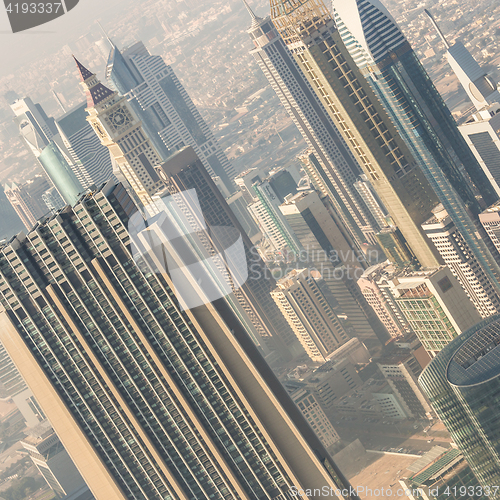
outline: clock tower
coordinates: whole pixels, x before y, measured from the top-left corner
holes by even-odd
[[[142,127],[141,121],[137,118],[126,98],[104,86],[93,73],[86,68],[75,58],[81,79],[81,84],[85,90],[88,106],[86,110],[88,114],[87,119],[103,144],[108,148],[120,170],[142,204],[146,206],[152,204],[152,197],[158,190],[163,188],[164,184],[159,178],[154,167],[162,163],[160,156],[147,136]]]

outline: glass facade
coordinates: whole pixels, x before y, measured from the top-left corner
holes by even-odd
[[[439,417],[443,422],[480,483],[484,487],[497,487],[500,483],[500,436],[498,432],[498,416],[500,409],[500,317],[496,316],[479,323],[460,335],[444,348],[430,363],[419,378],[419,382]],[[492,489],[490,497],[495,497]]]
[[[235,383],[238,368],[226,366],[224,348],[214,349],[214,343],[232,341],[216,336],[221,327],[201,316],[182,313],[165,276],[143,271],[134,262],[129,250],[128,219],[137,210],[123,186],[108,183],[100,192],[83,196],[72,209],[68,207],[50,219],[38,224],[26,238],[13,241],[0,250],[0,300],[8,320],[70,415],[73,425],[81,431],[120,491],[122,499],[285,499],[294,483],[293,472],[263,425],[255,407],[249,407],[243,382]],[[306,467],[320,483],[335,485],[323,464],[311,453],[312,467]],[[225,317],[237,338],[242,328],[227,310]],[[330,460],[317,440],[314,445],[322,460]],[[271,384],[279,383],[269,369],[261,366]],[[86,463],[76,463],[86,482],[94,480],[85,475]],[[238,366],[252,367],[244,354]],[[66,436],[64,446],[71,449],[71,439]],[[203,328],[201,320],[210,322],[211,327]],[[239,341],[242,346],[248,341],[245,334]],[[63,429],[53,422],[56,433]],[[264,362],[254,353],[257,364]],[[280,408],[276,401],[270,407]]]

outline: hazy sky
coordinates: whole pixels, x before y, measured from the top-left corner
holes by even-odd
[[[79,4],[72,10],[65,15],[48,23],[24,32],[13,34],[11,30],[7,15],[2,2],[0,4],[0,76],[16,73],[20,67],[24,67],[35,59],[57,51],[64,45],[77,39],[89,31],[89,28],[97,18],[105,26],[119,16],[121,10],[131,3],[131,0],[80,0]]]

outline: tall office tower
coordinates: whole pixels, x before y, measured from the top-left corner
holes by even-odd
[[[337,304],[331,302],[331,293],[318,270],[305,268],[300,270],[294,270],[277,282],[277,288],[271,292],[271,296],[285,317],[306,352],[312,361],[322,363],[326,362],[329,356],[341,345],[348,341],[349,337],[343,327],[336,314]]]
[[[315,191],[309,192],[300,192],[292,198],[288,198],[280,208],[303,247],[305,251],[299,255],[299,261],[302,266],[306,260],[308,267],[314,267],[319,270],[334,297],[348,318],[353,330],[349,335],[357,337],[365,343],[369,349],[375,349],[388,340],[387,332],[362,295],[355,280],[362,271],[362,264],[358,261],[358,256],[350,247],[326,209]]]
[[[488,208],[479,215],[479,219],[481,223],[488,235],[490,239],[496,250],[500,253],[500,202],[497,202]]]
[[[289,499],[289,490],[349,485],[263,358],[235,315],[223,299],[182,312],[168,275],[142,271],[132,258],[127,227],[137,208],[123,186],[110,182],[99,191],[84,195],[74,207],[68,207],[37,226],[28,235],[13,239],[0,250],[0,299],[2,305],[0,339],[36,396],[58,436],[96,500],[158,500],[166,498],[191,499]]]
[[[122,174],[141,203],[145,206],[152,204],[152,197],[163,185],[153,167],[161,163],[161,157],[144,130],[140,121],[135,114],[126,97],[122,97],[102,84],[96,76],[75,59],[81,79],[81,84],[87,94],[87,106],[88,120],[103,145],[108,148]]]
[[[49,209],[45,203],[42,197],[51,186],[44,176],[38,176],[20,185],[14,183],[10,186],[6,183],[5,192],[7,198],[27,229],[30,230],[35,224],[38,219],[49,213]]]
[[[302,248],[301,244],[281,212],[279,207],[287,197],[297,193],[297,187],[291,175],[286,171],[281,171],[266,178],[261,181],[257,181],[252,187],[256,197],[256,202],[250,206],[251,212],[256,216],[259,223],[265,219],[269,222],[264,226],[267,234],[276,234],[275,238],[279,243],[278,251],[286,248],[291,252],[297,255]]]
[[[275,281],[249,239],[244,232],[236,217],[229,207],[208,173],[192,148],[186,147],[172,157],[165,163],[158,167],[159,176],[163,179],[171,195],[191,189],[195,189],[206,224],[209,228],[225,226],[235,228],[241,233],[248,269],[248,278],[244,284],[234,292],[238,302],[250,319],[252,324],[269,349],[280,354],[284,359],[303,354],[303,350],[285,319],[271,298],[270,293],[275,287]],[[206,238],[215,242],[217,236],[213,233]],[[218,248],[220,244],[216,242],[214,247]]]
[[[388,293],[386,283],[396,272],[395,266],[387,261],[373,266],[367,269],[357,281],[357,284],[366,300],[387,330],[392,338],[398,338],[406,336],[411,330],[406,320],[393,297],[391,293]]]
[[[436,29],[447,49],[446,58],[458,79],[477,111],[470,116],[464,124],[460,125],[459,129],[493,187],[498,198],[500,194],[500,165],[498,161],[498,151],[500,147],[500,140],[498,135],[499,125],[497,114],[500,109],[500,94],[492,79],[480,66],[463,44],[457,41],[451,47],[429,11],[425,11]]]
[[[19,127],[21,136],[30,151],[37,157],[45,147],[49,145],[53,138],[57,134],[54,119],[48,117],[43,109],[39,104],[35,104],[29,97],[16,100],[10,106],[16,117],[16,121]]]
[[[323,195],[330,197],[338,216],[349,232],[352,239],[359,245],[367,240],[372,241],[374,232],[379,229],[369,210],[364,204],[358,193],[352,186],[363,171],[342,138],[327,111],[318,98],[269,18],[263,19],[256,16],[245,2],[253,21],[248,32],[255,46],[251,53],[310,148],[308,158],[303,164],[310,178]]]
[[[421,265],[425,267],[435,267],[439,262],[440,258],[432,243],[425,238],[421,225],[430,215],[432,210],[438,203],[438,198],[379,100],[349,54],[330,14],[322,0],[300,0],[292,4],[281,0],[271,0],[271,17],[275,26],[292,53],[295,60],[315,90],[316,94],[328,111],[339,132],[359,162],[381,200]]]
[[[485,320],[460,335],[443,349],[430,363],[419,378],[419,384],[427,395],[435,411],[450,433],[453,440],[463,455],[482,486],[489,487],[492,498],[498,498],[498,486],[500,479],[500,442],[498,434],[498,414],[500,410],[498,398],[499,369],[498,356],[500,340],[500,321],[498,317]]]
[[[486,318],[500,311],[500,298],[488,275],[478,261],[475,254],[471,251],[462,233],[458,231],[451,218],[441,204],[440,204],[434,211],[434,215],[422,225],[427,236],[431,239],[442,256],[443,260],[453,273],[482,317]]]
[[[99,139],[86,119],[87,115],[85,111],[87,104],[83,103],[70,110],[60,117],[56,119],[56,126],[64,144],[68,150],[71,157],[74,172],[82,188],[86,189],[94,184],[99,185],[109,180],[113,174],[113,167],[108,149],[102,145]]]
[[[66,203],[73,204],[83,189],[75,174],[82,166],[73,164],[70,153],[67,149],[58,130],[54,119],[48,117],[42,107],[38,104],[34,104],[29,97],[14,102],[11,107],[15,115],[21,135],[28,149],[39,161],[51,182],[56,188],[59,197],[53,192],[52,197],[52,203],[58,208],[62,208]]]
[[[425,350],[433,357],[446,345],[451,342],[454,338],[481,321],[481,317],[455,277],[447,266],[432,270],[409,273],[405,273],[388,280],[388,292],[392,294],[396,303],[412,330],[417,336]]]
[[[74,494],[79,499],[85,500],[93,498],[88,489],[81,475],[78,471],[58,437],[51,426],[50,422],[46,421],[34,428],[30,429],[27,436],[21,440],[21,444],[24,449],[29,455],[38,471],[44,479],[48,485],[56,494],[59,499],[65,499]]]
[[[379,0],[333,0],[335,12],[334,17],[341,36],[352,57],[392,120],[415,160],[477,260],[499,290],[500,267],[479,235],[474,221],[466,207],[476,216],[481,208],[474,194],[481,194],[487,207],[499,197],[490,181],[491,176],[485,174],[461,135],[449,110],[393,18]],[[472,180],[477,189],[472,189],[468,179]],[[466,178],[462,173],[465,169]]]
[[[500,94],[496,86],[491,78],[480,66],[463,44],[458,41],[451,45],[449,43],[432,15],[428,10],[424,10],[431,21],[447,50],[446,57],[453,70],[470,99],[478,111],[487,105],[500,100]]]
[[[405,412],[411,418],[426,418],[430,419],[435,418],[430,403],[418,384],[418,378],[422,372],[422,368],[409,349],[395,349],[390,353],[377,360],[377,365],[380,371],[386,379],[397,398],[402,405]]]
[[[289,248],[287,239],[285,239],[283,228],[281,224],[281,220],[276,219],[259,199],[248,205],[248,210],[254,220],[257,224],[265,242],[265,254],[270,252],[273,254],[280,253],[286,249]]]
[[[383,228],[388,225],[387,221],[388,213],[373,188],[366,175],[362,174],[359,179],[359,180],[354,183],[354,187],[358,192],[375,219],[379,227]]]
[[[500,111],[500,106],[497,102],[484,107],[483,109],[471,115],[463,124],[459,126],[459,129],[476,158],[495,190],[497,197],[500,197],[500,139],[499,135],[500,127],[499,115]]]
[[[297,384],[289,383],[285,385],[293,401],[299,408],[323,444],[327,449],[332,450],[341,439],[323,410],[317,399],[311,391],[304,387],[304,384]]]
[[[229,206],[238,220],[244,231],[253,243],[260,240],[261,236],[259,228],[250,214],[248,207],[249,205],[241,191],[239,191],[226,198],[226,201]]]
[[[26,386],[23,379],[3,345],[0,342],[0,399],[2,400],[10,398],[16,394],[26,389]]]
[[[231,194],[235,191],[234,177],[237,173],[176,75],[171,67],[165,63],[161,57],[152,55],[148,52],[142,42],[138,42],[122,52],[113,44],[107,67],[107,78],[111,85],[122,95],[130,98],[129,102],[141,121],[144,129],[163,160],[178,149],[189,145],[194,149],[210,175],[219,177]]]
[[[353,59],[367,79],[370,85],[382,102],[421,168],[426,169],[426,163],[433,163],[427,166],[430,172],[427,176],[434,189],[438,189],[444,173],[449,185],[443,194],[450,197],[449,189],[455,190],[469,207],[477,213],[479,208],[473,192],[468,185],[464,185],[462,171],[466,171],[488,204],[494,202],[496,196],[488,179],[480,167],[458,131],[455,120],[396,22],[379,0],[333,0],[334,18],[342,38]]]

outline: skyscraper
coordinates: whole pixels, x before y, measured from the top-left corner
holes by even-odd
[[[445,55],[450,65],[470,99],[478,111],[482,109],[489,104],[500,101],[500,94],[496,86],[489,75],[480,66],[470,53],[461,42],[457,41],[451,46],[439,27],[433,16],[428,10],[424,10],[425,14],[428,16],[447,50]]]
[[[315,267],[321,274],[334,298],[339,304],[344,314],[346,314],[352,327],[351,336],[356,336],[366,344],[368,348],[372,349],[384,344],[388,337],[387,332],[362,295],[356,284],[356,279],[363,269],[357,254],[352,251],[315,191],[303,191],[287,200],[279,207],[304,249],[299,256],[299,261],[303,267],[305,261],[311,267]]]
[[[443,266],[438,269],[408,273],[394,278],[388,282],[388,292],[392,294],[397,305],[411,328],[426,351],[433,357],[456,337],[476,324],[481,321],[481,317],[449,268]]]
[[[5,193],[7,198],[27,229],[30,230],[38,219],[49,213],[49,209],[44,202],[42,195],[52,187],[44,176],[38,176],[20,185],[13,183],[10,187],[7,183],[5,187]]]
[[[126,97],[122,97],[102,84],[96,76],[75,59],[81,80],[81,84],[87,94],[87,106],[88,120],[104,146],[108,147],[122,174],[141,203],[145,206],[152,204],[152,197],[163,184],[158,177],[154,167],[161,163],[161,157],[143,129],[141,122],[134,113]]]
[[[88,189],[92,184],[99,185],[107,181],[113,176],[113,167],[108,149],[102,145],[99,139],[86,119],[87,115],[85,111],[88,103],[83,103],[70,110],[54,121],[64,144],[68,149],[73,165],[73,170],[77,178],[83,189]]]
[[[379,0],[334,0],[334,17],[341,36],[353,59],[388,113],[415,160],[477,260],[499,290],[500,286],[497,282],[500,268],[480,236],[470,212],[477,216],[480,210],[475,194],[480,194],[487,205],[499,198],[488,176],[482,169],[461,135],[449,110],[393,18]],[[469,178],[475,187],[471,188]]]
[[[428,218],[432,210],[438,203],[438,198],[377,97],[349,54],[330,14],[322,0],[301,0],[293,4],[280,0],[271,0],[271,17],[278,31],[330,115],[342,137],[353,153],[397,226],[421,265],[425,267],[435,267],[440,260],[430,241],[426,241],[420,225]]]
[[[97,500],[239,498],[286,499],[293,489],[349,487],[347,482],[301,414],[223,299],[182,312],[168,276],[140,270],[129,251],[130,236],[126,228],[137,208],[123,186],[110,182],[97,192],[85,194],[73,208],[68,207],[36,227],[27,236],[13,239],[0,250],[0,298],[2,305],[0,338],[43,407],[57,434]]]
[[[490,494],[493,498],[498,497],[497,489],[500,479],[500,441],[498,435],[498,414],[499,410],[498,389],[500,365],[498,355],[500,340],[500,322],[498,316],[483,321],[460,335],[443,349],[430,363],[419,378],[419,383],[430,400],[432,406],[450,433],[453,440],[463,455],[482,486],[490,488]]]
[[[252,19],[248,32],[255,46],[251,53],[310,148],[310,158],[304,164],[309,176],[317,188],[326,196],[330,197],[340,220],[358,246],[365,241],[374,241],[373,235],[379,228],[358,193],[353,187],[359,175],[363,173],[361,168],[339,133],[333,121],[280,36],[269,17],[264,19],[257,17],[245,2]]]
[[[141,121],[146,132],[164,161],[172,153],[185,146],[191,145],[211,176],[218,176],[231,194],[235,191],[234,179],[236,172],[224,153],[210,129],[202,117],[172,68],[164,62],[160,56],[151,55],[142,42],[138,42],[121,52],[113,43],[107,66],[107,77],[110,84],[121,94],[130,98],[129,102]]]
[[[452,46],[447,40],[430,12],[425,10],[431,21],[437,31],[447,50],[445,55],[452,69],[476,110],[464,123],[460,125],[459,129],[496,192],[496,198],[500,197],[500,164],[498,160],[500,146],[498,118],[497,114],[500,110],[500,94],[493,80],[480,66],[463,44],[457,40]],[[492,199],[489,203],[496,201]]]
[[[159,176],[164,182],[169,193],[173,194],[192,189],[196,190],[200,206],[206,223],[209,228],[223,226],[238,229],[242,237],[249,272],[247,281],[234,293],[239,303],[250,319],[258,333],[271,351],[276,351],[284,358],[302,354],[303,350],[285,319],[271,298],[270,293],[275,287],[275,280],[265,266],[259,255],[215,184],[192,148],[187,146],[174,155],[166,162],[158,167]],[[212,241],[217,241],[217,236],[213,233],[206,238]],[[216,248],[221,245],[215,244]]]
[[[427,236],[431,239],[442,256],[444,261],[456,277],[474,305],[483,318],[496,314],[500,311],[500,298],[496,288],[472,251],[463,235],[457,228],[441,204],[434,211],[434,215],[427,221],[422,226]]]
[[[339,305],[330,301],[331,294],[325,281],[317,270],[307,269],[294,270],[277,282],[277,288],[271,292],[271,296],[284,315],[311,360],[321,363],[326,362],[329,356],[341,345],[350,339],[334,311]]]
[[[428,162],[431,175],[426,176],[439,197],[438,184],[442,182],[440,175],[442,171],[451,186],[446,188],[446,196],[450,198],[450,187],[457,192],[463,202],[477,214],[479,207],[473,190],[463,182],[462,171],[466,171],[478,189],[486,204],[492,203],[496,196],[489,180],[480,167],[458,131],[456,123],[451,113],[392,16],[379,0],[333,0],[334,18],[345,46],[388,112],[419,165],[424,169]]]

